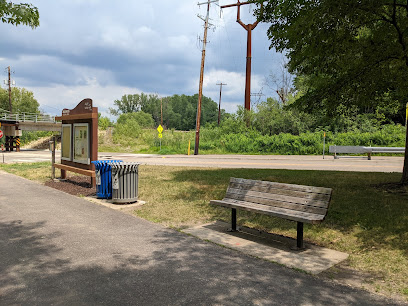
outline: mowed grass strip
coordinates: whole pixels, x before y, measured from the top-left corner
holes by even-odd
[[[139,197],[148,203],[134,212],[136,215],[154,222],[180,229],[217,220],[230,221],[230,209],[214,207],[209,204],[210,199],[223,199],[230,177],[236,177],[333,188],[333,194],[327,217],[321,225],[313,225],[305,224],[304,236],[306,241],[350,254],[347,264],[350,268],[368,273],[369,277],[367,286],[381,293],[403,295],[408,301],[408,188],[394,184],[400,180],[401,173],[365,173],[357,172],[276,170],[250,169],[213,169],[155,166],[140,166]],[[238,211],[238,224],[296,238],[296,223],[282,219],[244,211]]]
[[[19,176],[35,181],[42,183],[45,183],[46,181],[51,179],[51,174],[52,168],[50,162],[35,162],[31,163],[22,163],[4,164],[0,164],[0,169]],[[55,169],[55,173],[56,177],[60,177],[61,174],[60,169]]]
[[[209,204],[210,199],[223,199],[230,177],[236,177],[333,188],[333,194],[326,220],[320,225],[305,224],[304,235],[306,241],[350,254],[347,266],[368,276],[366,286],[383,294],[404,296],[408,301],[408,188],[396,184],[400,179],[401,173],[372,173],[350,172],[247,169],[211,169],[180,167],[142,165],[139,169],[139,197],[147,203],[135,211],[136,215],[148,220],[178,229],[206,223],[219,219],[230,222],[230,210],[220,207],[214,207]],[[244,211],[238,211],[238,224],[274,233],[296,238],[296,223],[281,219]],[[50,163],[0,165],[0,169],[42,182],[50,178],[51,172]]]

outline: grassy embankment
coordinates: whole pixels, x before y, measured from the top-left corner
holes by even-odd
[[[408,187],[403,188],[391,183],[399,182],[400,173],[372,173],[350,172],[237,169],[205,169],[177,167],[141,166],[139,197],[147,203],[133,213],[148,220],[179,229],[220,219],[230,221],[230,210],[209,205],[210,199],[221,199],[224,195],[230,177],[239,177],[308,185],[330,187],[334,190],[327,218],[321,225],[313,226],[305,225],[305,241],[345,252],[351,254],[345,266],[366,275],[365,286],[371,290],[390,295],[397,294],[408,299],[408,202]],[[292,237],[296,237],[295,223],[281,219],[240,211],[238,215],[238,224]],[[0,169],[42,182],[49,179],[51,169],[49,163],[37,163],[33,164],[22,164],[0,165]],[[331,270],[331,276],[335,279],[341,271],[337,268]]]
[[[323,151],[323,132],[310,132],[294,135],[282,133],[277,135],[262,135],[258,132],[250,129],[242,132],[231,132],[216,128],[202,128],[200,134],[200,154],[269,154],[292,155],[320,155]],[[161,142],[161,150],[157,131],[153,129],[142,129],[139,135],[107,133],[106,131],[100,131],[99,142],[99,152],[106,152],[158,153],[163,154],[187,154],[189,141],[191,141],[191,152],[194,152],[195,138],[195,131],[186,131],[164,130]],[[389,125],[370,133],[355,132],[339,133],[326,132],[325,147],[325,153],[328,155],[329,145],[379,146],[398,147],[405,147],[405,127]]]

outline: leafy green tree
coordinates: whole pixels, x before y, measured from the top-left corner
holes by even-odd
[[[160,113],[160,101],[157,95],[151,95],[153,94],[148,95],[143,93],[139,94],[135,94],[123,95],[121,99],[114,101],[115,108],[110,108],[110,113],[115,116],[119,116],[121,114],[137,112],[142,110],[148,113],[158,112],[157,111],[154,106],[157,108],[157,103],[159,108]]]
[[[39,13],[37,7],[27,3],[23,3],[17,4],[10,2],[5,1],[7,0],[0,0],[0,17],[2,22],[11,24],[16,26],[21,24],[29,26],[34,29],[39,26]]]
[[[135,112],[140,110],[141,106],[141,99],[140,95],[136,94],[132,94],[134,95],[123,95],[121,99],[120,100],[116,100],[115,99],[114,104],[117,108],[111,108],[109,109],[111,114],[115,116],[119,116],[120,114],[129,113]]]
[[[314,118],[309,114],[288,107],[284,107],[282,101],[278,101],[272,98],[267,98],[267,101],[260,103],[257,107],[257,111],[254,115],[253,124],[252,122],[253,127],[259,131],[264,135],[274,135],[282,133],[289,133],[295,135],[308,131],[314,124]]]
[[[157,95],[153,95],[151,94],[148,96],[145,95],[146,98],[142,100],[141,109],[144,112],[151,115],[154,121],[154,123],[157,127],[161,122],[161,103],[160,99]]]
[[[323,108],[334,115],[339,103],[347,107],[356,104],[359,108],[372,107],[374,103],[387,103],[381,99],[387,95],[399,102],[401,111],[407,100],[408,90],[406,83],[408,76],[408,2],[400,0],[341,0],[323,0],[319,1],[307,0],[269,0],[257,11],[258,19],[271,23],[268,32],[272,47],[281,52],[285,52],[289,60],[288,71],[299,76],[305,76],[307,90],[296,102],[299,106],[310,109]],[[408,184],[408,144],[407,142],[402,182]],[[259,3],[263,0],[255,0]]]
[[[111,114],[118,116],[125,114],[143,112],[151,115],[155,126],[161,125],[161,116],[163,111],[163,124],[169,129],[173,128],[179,130],[190,130],[195,128],[198,96],[198,94],[192,96],[182,95],[174,95],[170,97],[166,97],[161,100],[157,95],[147,95],[143,93],[139,94],[122,96],[121,100],[115,100],[114,103],[116,107],[110,109]],[[208,123],[215,122],[218,120],[218,104],[208,97],[203,97],[202,102],[202,114],[201,123],[203,126]],[[126,116],[122,118],[127,118]]]
[[[138,138],[140,136],[141,132],[141,128],[137,122],[136,120],[132,119],[131,120],[127,120],[124,124],[116,124],[113,134],[113,139],[114,143],[119,143],[126,146],[130,145],[133,141],[134,138]]]
[[[34,97],[34,93],[24,88],[13,87],[11,93],[12,104],[12,108],[14,113],[40,113],[39,109],[39,105],[38,101]],[[9,109],[9,99],[8,90],[0,88],[0,109],[7,110]]]
[[[169,104],[171,108],[171,112],[168,114],[164,113],[164,117],[172,116],[169,120],[169,124],[168,128],[174,128],[180,130],[190,130],[195,128],[197,110],[198,94],[192,96],[182,95],[175,95],[167,98]],[[208,123],[217,122],[218,118],[218,104],[211,99],[207,97],[203,96],[202,101],[202,112],[201,125],[204,126]]]
[[[104,130],[105,130],[109,127],[113,126],[113,124],[111,120],[107,117],[101,115],[101,113],[98,113],[98,125],[99,129]]]
[[[154,127],[154,121],[151,114],[146,113],[142,111],[138,111],[140,112],[121,114],[118,119],[117,122],[118,125],[122,124],[126,124],[127,121],[133,120],[137,122],[140,127],[145,128],[150,128]]]
[[[290,1],[270,0],[265,5],[260,17],[263,21],[272,22],[267,34],[271,41],[271,47],[275,47],[277,51],[286,52],[289,59],[288,66],[289,71],[299,76],[306,76],[307,90],[303,96],[298,99],[297,103],[309,107],[320,107],[323,100],[324,107],[334,109],[339,102],[349,105],[372,106],[374,99],[391,92],[395,98],[406,99],[408,89],[404,85],[407,76],[408,58],[408,33],[406,29],[408,25],[408,6],[406,2],[389,0],[380,1],[374,0],[364,0],[360,1],[348,0],[339,1],[331,0],[316,1],[300,0]]]

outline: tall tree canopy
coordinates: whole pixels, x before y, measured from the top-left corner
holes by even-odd
[[[7,0],[0,0],[0,17],[2,22],[11,24],[16,26],[21,24],[29,26],[34,29],[39,26],[39,13],[37,7],[27,3],[21,3],[17,4],[10,2],[5,1]]]
[[[159,103],[160,107],[160,101],[157,95],[151,95],[153,94],[148,95],[143,93],[139,94],[133,94],[123,95],[120,100],[114,100],[114,104],[116,108],[110,108],[110,113],[115,116],[126,113],[136,112],[141,110],[143,106],[155,104]]]
[[[13,87],[11,93],[12,106],[13,112],[18,113],[40,113],[39,106],[40,106],[38,102],[34,97],[34,93],[24,88]],[[7,90],[0,88],[0,111],[2,110],[9,111],[9,95]]]
[[[165,97],[161,100],[157,95],[148,95],[141,93],[142,94],[125,95],[119,100],[114,101],[115,108],[110,109],[111,114],[117,116],[123,114],[142,111],[152,116],[156,126],[161,125],[161,106],[163,110],[163,124],[168,128],[174,128],[178,130],[190,130],[195,128],[198,96],[198,94],[192,96],[182,95],[174,95],[170,97]],[[216,122],[218,117],[218,104],[208,97],[203,96],[202,103],[202,113],[201,124],[205,125],[207,123],[212,122]]]
[[[323,106],[334,111],[338,103],[353,104],[363,107],[372,107],[374,103],[380,103],[384,94],[392,94],[394,99],[401,100],[401,104],[405,102],[408,92],[408,88],[405,84],[408,74],[408,2],[398,0],[339,0],[297,0],[293,1],[271,0],[264,5],[264,9],[258,12],[262,21],[271,22],[268,32],[272,47],[281,52],[285,52],[289,58],[288,67],[290,72],[303,77],[307,89],[303,96],[298,100],[298,104],[310,108]]]
[[[401,117],[408,98],[408,89],[406,85],[408,78],[408,2],[400,0],[290,0],[272,0],[266,1],[254,0],[259,3],[264,2],[263,9],[256,12],[260,20],[271,23],[268,32],[272,47],[286,54],[289,60],[288,67],[290,72],[303,79],[304,92],[295,104],[306,109],[315,109],[322,108],[335,115],[339,104],[347,107],[353,105],[362,108],[375,108],[387,104],[390,100],[398,102]],[[404,171],[407,180],[408,165],[406,156]]]

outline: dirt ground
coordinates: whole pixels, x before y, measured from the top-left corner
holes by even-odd
[[[52,139],[52,136],[45,136],[47,137],[43,137],[22,146],[22,149],[29,149],[42,150],[49,149],[50,145],[49,143]],[[61,140],[60,136],[57,136],[57,138],[56,149],[59,150],[61,149]]]
[[[69,177],[65,180],[50,180],[45,183],[45,185],[67,193],[77,196],[91,196],[96,195],[96,188],[91,186],[91,178],[86,176],[74,175]]]

